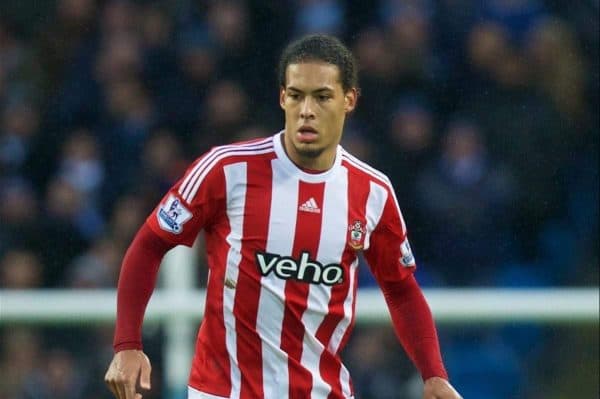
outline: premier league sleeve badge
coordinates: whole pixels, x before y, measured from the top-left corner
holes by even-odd
[[[167,199],[160,207],[157,213],[157,217],[160,228],[168,232],[175,234],[180,234],[183,229],[183,224],[192,218],[192,213],[185,207],[177,197],[173,195],[169,195]]]

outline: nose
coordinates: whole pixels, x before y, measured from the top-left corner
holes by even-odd
[[[303,119],[315,119],[314,108],[313,100],[312,100],[310,96],[306,96],[303,101],[301,105],[300,116]]]

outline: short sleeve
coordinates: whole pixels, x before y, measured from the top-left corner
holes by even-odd
[[[379,221],[371,234],[369,247],[365,252],[365,257],[375,277],[379,283],[384,282],[399,281],[413,273],[416,268],[416,263],[407,236],[406,226],[399,207],[392,191],[388,188],[388,194],[381,217]]]
[[[223,211],[225,194],[224,176],[221,165],[217,162],[210,163],[210,152],[194,162],[188,169],[182,178],[167,192],[146,221],[152,230],[162,238],[171,243],[192,246],[197,236],[202,229],[208,227],[217,217],[219,213]]]

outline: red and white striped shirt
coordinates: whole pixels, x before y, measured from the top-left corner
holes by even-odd
[[[362,251],[378,281],[398,281],[412,273],[415,265],[406,236],[406,228],[391,185],[386,176],[355,158],[338,145],[334,166],[321,174],[307,173],[298,167],[286,156],[280,133],[268,138],[214,148],[192,164],[182,179],[173,186],[147,221],[153,231],[172,243],[192,245],[200,230],[204,228],[209,270],[205,316],[200,329],[189,382],[190,390],[198,398],[275,398],[280,399],[331,398],[353,398],[353,389],[350,377],[339,356],[353,327],[357,284],[357,252]]]

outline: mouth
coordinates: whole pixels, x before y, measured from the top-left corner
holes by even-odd
[[[298,130],[296,136],[299,141],[303,143],[310,143],[315,141],[318,137],[318,131],[314,128],[312,126],[306,125],[302,125]]]

